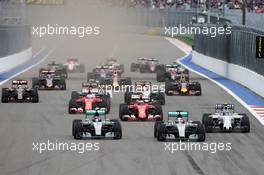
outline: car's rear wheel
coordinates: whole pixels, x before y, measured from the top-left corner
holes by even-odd
[[[3,88],[2,90],[2,94],[1,101],[3,103],[8,103],[9,93],[7,88]]]
[[[125,115],[129,115],[129,110],[127,105],[125,104],[120,104],[119,109],[119,117],[121,121],[127,121],[126,117],[125,119],[124,116]]]
[[[160,123],[163,123],[160,121],[155,121],[154,128],[154,138],[157,138],[157,134],[158,128]]]
[[[34,88],[32,91],[32,102],[34,103],[38,103],[39,101],[39,97],[37,88]]]
[[[72,125],[72,135],[73,137],[75,133],[75,129],[76,123],[80,123],[82,121],[78,119],[74,119],[76,120],[73,120]]]
[[[192,123],[196,123],[198,125],[197,128],[197,133],[195,133],[199,136],[198,137],[197,141],[201,142],[206,140],[204,139],[206,138],[204,125],[199,121],[195,121]]]
[[[205,131],[210,133],[211,131],[212,133],[213,127],[213,118],[209,117],[209,115],[208,114],[204,114],[203,117],[203,122],[205,129]]]
[[[119,120],[114,120],[114,129],[113,127],[114,131],[114,139],[117,139],[115,140],[120,139],[122,138],[122,131],[121,122],[120,124]]]
[[[164,73],[165,72],[161,70],[157,70],[156,78],[158,82],[164,82],[165,80]]]
[[[132,63],[130,67],[130,71],[132,72],[136,72],[137,68],[137,64],[133,63]]]
[[[75,122],[75,124],[73,126],[73,133],[74,139],[81,139],[82,138],[81,134],[83,130],[82,124],[81,121],[77,121],[79,122]]]
[[[165,94],[160,92],[159,94],[158,92],[158,98],[160,105],[165,105]]]
[[[160,141],[165,141],[166,139],[166,135],[165,128],[166,130],[166,125],[162,123],[161,122],[158,126],[157,131],[157,140]]]
[[[244,116],[241,118],[241,122],[242,132],[248,133],[249,131],[250,133],[250,124],[249,117],[245,114],[240,114]]]

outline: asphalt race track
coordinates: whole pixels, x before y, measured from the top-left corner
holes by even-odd
[[[0,175],[80,175],[84,174],[91,175],[116,175],[120,174],[127,175],[175,175],[179,174],[218,175],[228,174],[237,175],[261,175],[264,171],[264,143],[264,127],[236,101],[233,97],[211,82],[195,74],[191,74],[191,80],[198,81],[202,84],[203,95],[199,97],[166,97],[166,104],[163,109],[165,115],[170,110],[180,109],[189,111],[191,120],[202,120],[202,113],[213,112],[215,103],[234,103],[237,111],[248,114],[250,118],[251,132],[247,134],[239,133],[213,133],[207,134],[206,143],[214,143],[231,143],[233,148],[229,151],[218,151],[214,154],[209,151],[175,151],[173,154],[164,150],[164,143],[158,142],[153,136],[153,122],[122,122],[123,134],[123,140],[85,140],[75,141],[71,135],[71,125],[74,118],[83,119],[83,115],[69,115],[67,110],[70,96],[72,90],[80,90],[82,82],[86,80],[86,74],[71,74],[67,84],[67,91],[40,91],[40,104],[0,104]],[[18,76],[29,80],[38,74],[38,69],[53,60],[62,64],[70,57],[77,58],[86,65],[86,71],[90,70],[95,66],[110,57],[114,57],[126,65],[125,76],[130,76],[134,81],[145,79],[155,82],[155,74],[147,74],[131,73],[129,69],[130,63],[139,57],[152,57],[159,58],[162,63],[170,63],[176,59],[181,57],[185,54],[162,37],[127,33],[120,33],[110,30],[98,36],[83,38],[66,37],[56,36],[41,38],[33,37],[32,41],[34,52],[44,47],[55,48],[54,52],[49,56],[47,60],[31,70]],[[68,142],[100,143],[100,150],[87,152],[82,154],[72,151],[45,151],[41,154],[33,150],[32,142],[46,142],[49,141]],[[46,21],[55,24],[56,17],[50,18],[58,11],[57,16],[62,16],[62,7],[52,7],[51,11],[47,11],[48,5],[43,10],[36,6],[30,6],[29,11],[29,22],[34,25]],[[118,108],[123,99],[123,93],[114,94],[109,118],[118,118]],[[76,16],[83,16],[82,12],[75,12]],[[9,87],[10,81],[1,86]]]

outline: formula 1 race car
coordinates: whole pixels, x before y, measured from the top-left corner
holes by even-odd
[[[27,102],[38,103],[39,101],[38,90],[36,89],[29,89],[28,86],[28,81],[24,80],[16,80],[12,81],[12,87],[10,88],[2,88],[2,96],[1,101],[2,103],[15,102]]]
[[[112,58],[108,58],[110,59],[107,59],[105,63],[101,64],[101,66],[106,66],[110,69],[115,70],[120,70],[121,75],[123,72],[124,74],[124,64],[119,64],[117,60]]]
[[[40,78],[32,78],[32,86],[33,88],[37,88],[40,90],[66,90],[66,82],[65,77],[61,77],[61,74],[57,75],[57,71],[46,69],[41,69],[41,71],[39,77]]]
[[[161,105],[165,105],[165,94],[156,88],[152,87],[152,85],[150,81],[137,81],[133,87],[131,88],[126,89],[126,91],[124,97],[124,102],[128,104],[129,104],[133,95],[139,95],[143,97],[141,98],[147,99],[148,97],[149,101],[150,101],[158,103]],[[155,89],[155,91],[153,90]]]
[[[214,130],[227,131],[235,131],[250,132],[250,125],[249,118],[246,114],[240,113],[235,113],[234,105],[232,104],[216,104],[215,107],[215,113],[213,114],[203,114],[203,123],[207,132],[213,132]]]
[[[103,93],[105,92],[104,89],[100,88],[99,86],[99,82],[98,82],[94,80],[93,82],[91,78],[89,82],[83,82],[82,85],[81,93],[85,94],[94,93]]]
[[[131,85],[132,83],[132,82],[130,77],[121,77],[120,71],[119,70],[115,70],[112,72],[112,76],[110,77],[103,78],[100,80],[100,84],[103,85],[110,85],[114,88],[125,85]]]
[[[102,79],[106,79],[104,78],[111,77],[112,75],[112,70],[108,68],[110,67],[108,66],[96,66],[95,70],[94,68],[92,72],[88,72],[87,75],[87,83],[90,79],[94,79],[100,81]]]
[[[133,101],[129,104],[120,104],[119,109],[119,116],[122,121],[150,121],[163,120],[163,114],[162,107],[158,104],[143,100],[136,100],[134,101]]]
[[[205,141],[206,136],[205,134],[205,130],[203,124],[199,121],[189,121],[188,118],[188,112],[184,111],[175,111],[171,112],[168,112],[168,121],[165,122],[161,121],[156,121],[154,127],[154,137],[159,141],[164,141],[169,138],[175,139],[186,140],[190,140]]]
[[[198,82],[190,82],[186,81],[185,77],[182,77],[179,81],[173,82],[167,81],[165,84],[165,93],[168,95],[179,95],[196,96],[201,96],[202,94],[201,84]]]
[[[78,59],[69,59],[66,61],[68,62],[63,65],[66,67],[66,68],[68,72],[73,73],[84,73],[85,71],[85,66],[84,64],[80,64],[78,61]]]
[[[184,76],[188,82],[189,80],[189,70],[182,67],[178,64],[174,63],[175,64],[167,64],[159,70],[157,71],[156,78],[158,82],[175,81],[177,81],[179,78]]]
[[[74,138],[74,139],[91,138],[106,138],[121,139],[122,137],[122,130],[121,123],[116,119],[108,119],[106,118],[106,114],[104,110],[100,110],[96,109],[97,110],[86,110],[85,112],[86,116],[85,120],[73,120],[72,127],[72,134]]]
[[[156,70],[162,69],[160,68],[164,65],[160,65],[158,60],[153,58],[138,58],[136,63],[132,63],[131,66],[131,72],[134,72],[139,71],[141,73],[154,73],[158,71]]]
[[[66,79],[68,78],[68,73],[67,68],[62,64],[58,64],[54,62],[56,61],[51,61],[53,62],[49,63],[47,68],[42,68],[45,70],[50,70],[56,72],[56,76],[57,75]],[[41,74],[42,70],[43,69],[40,69],[39,74]]]
[[[110,110],[110,106],[111,102],[110,97],[108,94],[98,94],[88,93],[90,94],[82,93],[78,93],[77,91],[73,91],[71,95],[71,98],[69,102],[69,106],[68,110],[69,114],[74,114],[83,113],[87,110],[91,110],[98,109],[98,108],[103,109],[108,113]]]

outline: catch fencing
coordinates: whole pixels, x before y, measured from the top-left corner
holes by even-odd
[[[205,55],[212,57],[234,64],[247,68],[261,75],[264,75],[264,59],[256,58],[256,36],[264,36],[264,31],[257,29],[243,26],[235,25],[229,25],[233,28],[231,29],[232,33],[229,35],[218,35],[214,38],[209,36],[203,35],[194,35],[194,50]]]
[[[30,27],[26,24],[25,11],[25,1],[23,0],[0,0],[0,59],[7,56],[17,53],[18,53],[31,47],[31,40]]]

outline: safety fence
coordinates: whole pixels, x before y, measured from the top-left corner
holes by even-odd
[[[259,74],[264,75],[264,59],[258,58],[256,56],[257,51],[256,46],[256,40],[257,36],[264,36],[264,31],[248,27],[235,25],[230,25],[232,33],[229,35],[217,35],[216,37],[212,37],[205,35],[194,35],[194,50],[205,55],[234,64],[242,66],[251,70]]]
[[[18,53],[31,47],[31,39],[30,28],[27,24],[26,26],[25,17],[25,1],[23,0],[1,0],[0,3],[0,59],[6,56],[8,56],[13,54]]]
[[[0,59],[3,57],[16,53],[18,53],[31,47],[31,39],[30,27],[25,25],[18,26],[14,26],[0,25],[0,39],[1,37],[0,46]]]

